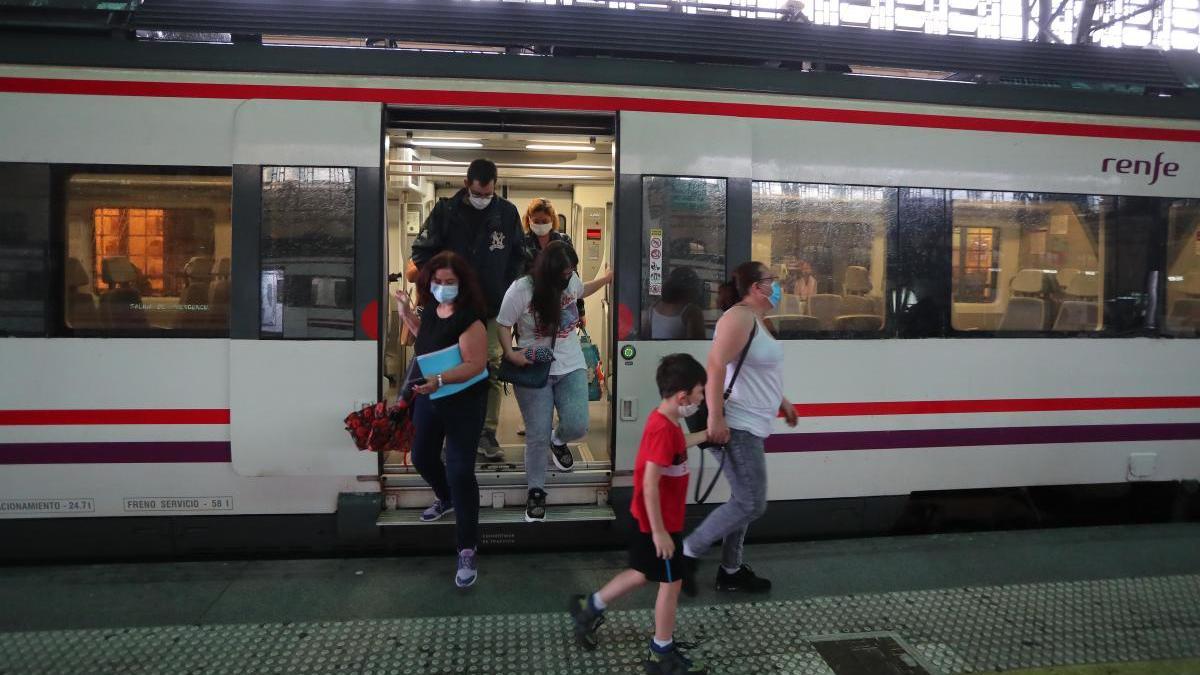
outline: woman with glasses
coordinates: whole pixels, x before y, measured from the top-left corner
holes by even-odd
[[[720,303],[725,312],[717,323],[707,365],[706,399],[709,412],[707,431],[709,442],[720,446],[712,450],[725,465],[724,473],[731,490],[730,500],[716,509],[684,540],[684,592],[695,595],[695,569],[699,560],[717,541],[723,541],[721,565],[715,578],[718,591],[766,592],[772,586],[769,580],[758,576],[742,561],[743,542],[748,526],[765,512],[767,503],[767,482],[764,441],[770,435],[775,418],[782,413],[790,427],[797,424],[797,412],[783,394],[783,348],[767,327],[764,316],[781,302],[782,288],[766,265],[752,260],[737,267],[732,278],[720,287]],[[723,395],[738,368],[739,359],[742,363],[728,400]]]

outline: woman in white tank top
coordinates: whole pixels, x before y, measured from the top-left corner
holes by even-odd
[[[707,366],[706,400],[709,408],[708,440],[723,446],[712,450],[725,464],[724,474],[731,488],[730,500],[713,511],[684,541],[685,564],[684,591],[690,595],[695,593],[694,571],[699,559],[718,541],[723,541],[721,566],[717,573],[716,588],[720,591],[765,592],[772,586],[769,580],[757,576],[742,560],[743,542],[749,524],[765,513],[767,480],[764,444],[776,417],[782,413],[790,426],[797,426],[795,409],[782,393],[783,350],[763,322],[767,312],[778,304],[782,294],[780,284],[765,265],[751,261],[738,266],[731,281],[722,286],[722,304],[727,310],[717,324]],[[745,357],[735,382],[734,374],[744,351]],[[723,396],[730,382],[734,383],[728,400]]]

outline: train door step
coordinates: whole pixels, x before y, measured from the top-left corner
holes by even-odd
[[[547,508],[546,523],[604,521],[615,521],[615,513],[610,505],[553,505]],[[453,525],[455,520],[453,511],[440,519],[431,523],[422,522],[419,517],[423,509],[412,508],[383,511],[377,520],[377,526],[440,526]],[[524,505],[504,508],[481,508],[479,521],[481,525],[525,523]]]

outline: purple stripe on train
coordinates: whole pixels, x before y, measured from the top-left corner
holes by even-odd
[[[1200,423],[1163,423],[1157,424],[1037,426],[982,428],[968,428],[798,433],[774,435],[765,441],[766,452],[804,452],[978,446],[1185,440],[1200,439]]]
[[[0,465],[33,464],[147,463],[174,463],[231,462],[231,443],[227,441],[188,441],[184,442],[120,442],[0,443]]]

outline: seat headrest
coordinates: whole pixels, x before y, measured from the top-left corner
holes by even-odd
[[[1099,293],[1099,277],[1095,275],[1079,274],[1070,283],[1064,291],[1069,295],[1083,297],[1098,297]]]
[[[201,281],[211,279],[214,262],[211,257],[193,256],[184,266],[183,271],[190,279]]]
[[[844,292],[855,293],[864,293],[871,290],[872,286],[867,268],[860,266],[848,266],[845,272],[843,284],[844,288]]]
[[[138,272],[136,267],[127,257],[121,256],[116,257],[110,257],[102,259],[101,274],[102,278],[105,283],[110,286],[120,283],[131,283],[136,281],[138,277]]]
[[[64,271],[65,279],[65,286],[70,289],[74,289],[92,283],[85,267],[79,259],[72,257],[67,257]]]
[[[1066,289],[1075,278],[1081,274],[1081,270],[1074,268],[1062,268],[1056,272],[1055,277],[1058,284],[1061,288]]]
[[[1011,285],[1012,292],[1027,293],[1041,293],[1043,290],[1044,273],[1040,270],[1027,268],[1019,271],[1013,278]]]

